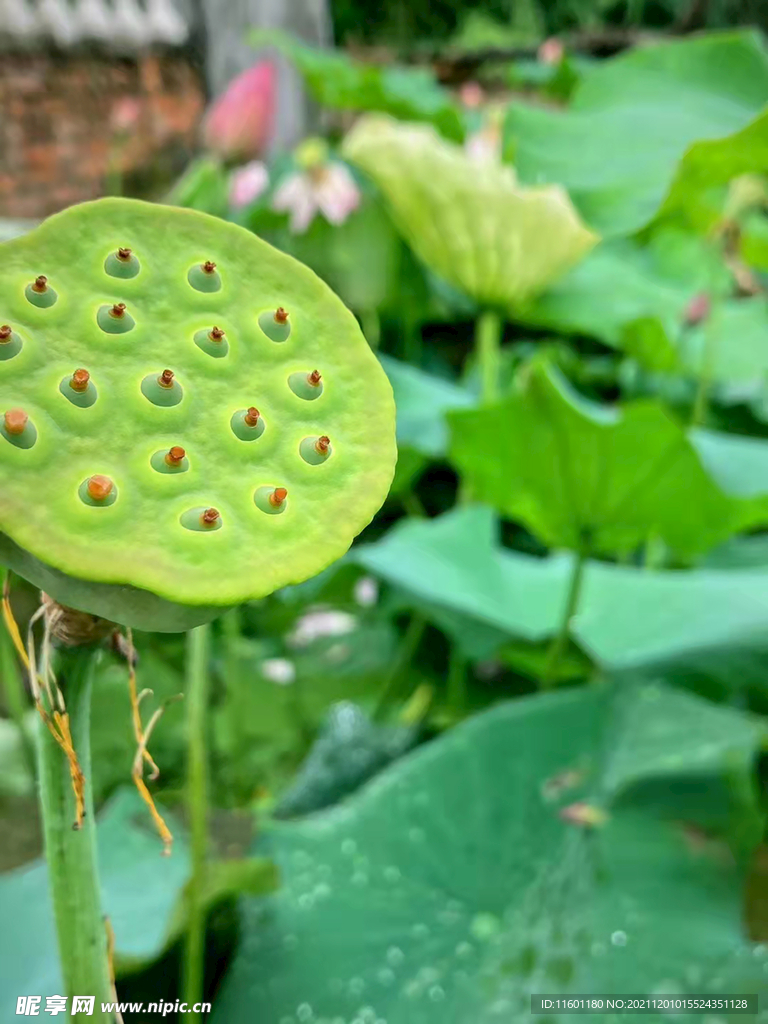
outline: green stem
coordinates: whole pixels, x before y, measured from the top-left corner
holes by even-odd
[[[25,720],[25,713],[29,706],[24,689],[22,678],[16,659],[12,641],[7,631],[0,625],[0,686],[4,695],[9,713],[19,732],[24,759],[30,774],[31,780],[35,780],[35,749],[33,737]]]
[[[499,384],[502,324],[500,316],[494,310],[485,310],[479,316],[476,324],[475,337],[475,350],[481,373],[482,387],[481,393],[483,405],[492,403],[498,398]]]
[[[466,709],[466,659],[454,642],[450,648],[448,669],[447,690],[448,703],[451,710],[458,718],[464,714]]]
[[[403,507],[407,514],[414,518],[423,518],[427,515],[423,504],[416,493],[412,490],[408,490],[402,496],[402,501]]]
[[[416,366],[420,366],[422,361],[422,338],[421,325],[419,319],[409,310],[403,321],[403,357],[405,361]]]
[[[248,713],[245,703],[246,688],[241,685],[241,671],[240,642],[242,630],[241,610],[239,606],[231,609],[221,620],[223,644],[224,682],[226,697],[226,706],[232,753],[236,764],[246,751],[248,739],[247,727]]]
[[[403,677],[415,655],[427,625],[426,619],[420,613],[414,613],[399,647],[395,660],[382,688],[373,716],[374,720],[381,720],[390,702],[398,691]]]
[[[542,680],[542,688],[547,689],[554,684],[560,661],[567,647],[570,637],[572,620],[577,611],[580,595],[584,568],[587,558],[587,549],[583,547],[576,552],[571,575],[565,608],[558,632],[551,643],[547,657]]]
[[[98,651],[86,646],[62,648],[55,653],[55,670],[58,683],[66,701],[73,744],[85,777],[85,817],[80,831],[73,830],[75,802],[67,758],[46,727],[40,722],[38,737],[40,796],[50,888],[53,903],[64,988],[68,997],[87,995],[95,997],[94,1022],[113,1024],[112,1012],[102,1012],[100,1003],[113,1000],[107,949],[107,936],[97,872],[97,855],[90,758],[90,702],[92,675]]]
[[[206,727],[209,681],[208,663],[210,626],[202,625],[192,630],[187,637],[187,747],[188,756],[187,786],[191,871],[187,891],[189,918],[184,958],[183,999],[190,1005],[201,1002],[203,998],[206,910],[203,894],[206,875],[207,847],[207,790]],[[190,1016],[190,1021],[201,1020],[198,1014]]]
[[[712,314],[711,311],[704,324],[704,343],[702,361],[699,372],[690,423],[692,427],[703,425],[707,420],[709,409],[709,401],[712,382],[712,364],[714,357],[714,330],[712,324]]]
[[[381,326],[378,311],[375,307],[371,307],[362,311],[360,315],[361,323],[364,335],[372,350],[379,349],[381,330]]]

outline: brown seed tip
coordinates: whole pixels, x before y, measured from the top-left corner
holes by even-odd
[[[116,319],[120,319],[124,316],[125,312],[126,306],[124,302],[114,303],[109,311],[109,315]]]
[[[108,498],[112,491],[114,486],[113,482],[109,477],[97,474],[89,478],[87,484],[87,492],[90,498],[95,501],[103,501]]]
[[[10,326],[6,324],[0,326],[0,343],[5,343],[11,340],[12,330]]]
[[[173,371],[166,368],[158,378],[158,384],[162,387],[169,389],[173,387],[174,381],[174,375]]]
[[[125,247],[120,247],[117,251],[117,258],[122,261],[128,262],[132,254],[131,248]]]
[[[90,375],[87,370],[80,368],[74,371],[69,383],[72,390],[79,393],[83,393],[87,390],[90,379]]]
[[[201,266],[202,271],[207,274],[213,274],[216,269],[216,263],[211,261],[205,261]]]
[[[221,341],[225,336],[225,331],[217,326],[213,326],[208,336],[211,341],[217,342]]]
[[[47,291],[47,277],[44,275],[38,275],[32,285],[32,290],[38,293],[43,293]]]
[[[259,410],[255,407],[249,407],[244,416],[244,422],[251,427],[255,427],[258,423],[260,416]]]
[[[211,527],[217,523],[220,517],[220,514],[216,508],[207,508],[202,514],[200,518],[202,526]]]
[[[269,497],[269,502],[273,507],[278,508],[283,504],[287,496],[287,489],[283,487],[276,487]]]
[[[185,457],[186,453],[184,448],[180,446],[172,446],[165,456],[166,464],[173,467],[178,467]]]
[[[275,312],[274,317],[275,322],[279,324],[283,324],[287,323],[289,317],[289,313],[282,307],[278,307]]]
[[[5,411],[4,418],[4,423],[5,429],[8,434],[16,436],[22,434],[28,422],[28,414],[22,409],[16,408]]]
[[[315,448],[319,455],[327,455],[330,444],[330,438],[324,435],[319,437],[315,443]]]
[[[321,374],[316,369],[307,375],[307,381],[309,385],[314,387],[318,387],[321,381]]]

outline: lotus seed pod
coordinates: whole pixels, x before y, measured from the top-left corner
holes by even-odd
[[[25,290],[25,294],[28,301],[39,308],[47,308],[55,304],[58,297],[56,292],[48,283],[48,278],[44,275],[38,275],[33,282],[30,283]]]
[[[263,312],[259,318],[259,324],[264,332],[272,341],[280,343],[286,341],[290,335],[291,327],[289,319],[289,313],[280,305],[276,310]]]
[[[13,331],[9,324],[0,325],[0,361],[10,359],[19,354],[22,347],[22,341],[19,335]]]
[[[191,286],[198,291],[205,292],[215,292],[220,290],[222,285],[221,277],[217,269],[216,263],[210,260],[206,260],[201,263],[191,267],[188,272],[188,280]]]
[[[565,191],[557,185],[526,187],[519,184],[512,168],[492,161],[476,162],[458,146],[441,138],[431,126],[403,123],[382,115],[362,116],[347,137],[343,148],[344,156],[366,172],[381,189],[405,238],[429,267],[483,305],[515,311],[584,257],[599,239],[583,223]]]
[[[196,332],[194,336],[195,343],[204,351],[215,358],[222,358],[228,353],[229,347],[225,331],[215,325],[209,329],[204,328]]]
[[[108,255],[105,261],[104,266],[106,273],[113,277],[125,279],[129,279],[135,277],[141,269],[139,260],[135,253],[128,247],[118,247],[118,249]]]
[[[125,302],[116,302],[110,305],[104,305],[99,308],[97,315],[97,322],[102,331],[109,334],[120,334],[129,332],[135,327],[135,321],[127,310]]]
[[[103,199],[58,213],[27,235],[4,244],[0,308],[0,560],[60,602],[136,628],[182,630],[215,617],[227,607],[310,577],[341,556],[381,505],[395,470],[394,405],[388,382],[351,314],[312,272],[243,229],[200,213],[121,199]],[[44,308],[28,301],[27,288],[61,251],[69,256],[55,265],[57,302]],[[114,273],[121,249],[137,260],[140,270],[131,277]],[[266,311],[275,327],[291,325],[278,342],[261,323]],[[274,316],[281,308],[288,315],[281,326]]]

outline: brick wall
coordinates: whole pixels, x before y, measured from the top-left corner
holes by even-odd
[[[41,218],[73,203],[116,192],[152,194],[163,188],[194,150],[204,101],[200,77],[182,55],[147,55],[131,61],[78,55],[0,53],[0,217]]]

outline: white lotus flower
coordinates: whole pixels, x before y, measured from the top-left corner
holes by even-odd
[[[377,603],[379,590],[377,581],[373,577],[365,576],[356,581],[354,588],[354,596],[356,603],[362,607],[371,607]]]
[[[327,147],[322,140],[309,139],[295,152],[295,158],[300,168],[287,176],[276,189],[272,203],[274,211],[290,213],[290,230],[296,234],[305,232],[318,212],[330,223],[336,225],[343,223],[358,206],[360,201],[360,192],[348,168],[343,164],[329,159]]]
[[[231,206],[236,209],[246,206],[253,202],[265,191],[269,183],[269,173],[265,164],[260,161],[252,161],[232,171],[230,179],[229,197]]]
[[[270,658],[262,661],[260,665],[260,670],[263,677],[269,681],[279,685],[290,685],[295,681],[296,675],[296,670],[294,664],[290,660],[283,658]]]
[[[316,640],[326,637],[342,636],[354,631],[357,626],[357,619],[352,615],[343,611],[331,609],[321,609],[308,612],[299,619],[293,632],[288,638],[288,643],[294,647],[305,647]]]

